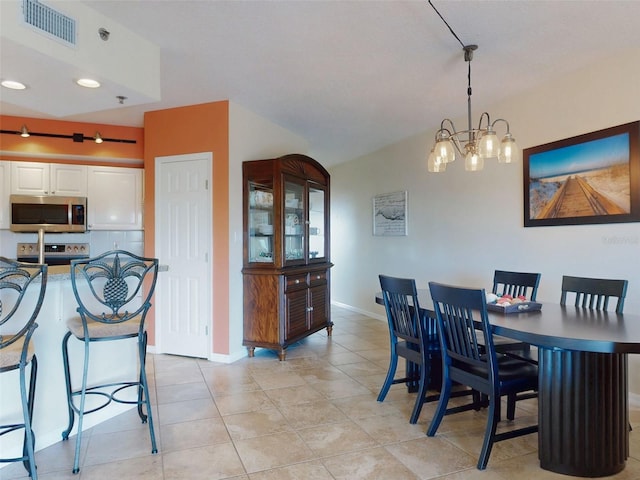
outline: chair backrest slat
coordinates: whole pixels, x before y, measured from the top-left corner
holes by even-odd
[[[622,313],[628,284],[628,280],[590,278],[586,277],[563,276],[562,281],[560,305],[566,305],[568,292],[575,293],[575,299],[574,306],[579,307],[600,310],[608,310],[610,298],[617,298],[616,308],[615,309],[616,313]]]
[[[501,295],[508,294],[514,297],[522,295],[532,301],[536,301],[537,291],[541,277],[540,273],[517,272],[500,270],[495,270],[494,274],[492,292]]]

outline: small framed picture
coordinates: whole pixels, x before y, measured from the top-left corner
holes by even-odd
[[[373,236],[404,236],[408,235],[407,222],[407,192],[404,191],[375,195],[373,199]]]

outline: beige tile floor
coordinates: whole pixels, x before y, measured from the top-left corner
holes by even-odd
[[[388,365],[388,336],[386,323],[336,307],[333,311],[333,338],[320,332],[289,348],[286,361],[280,362],[274,352],[259,349],[255,358],[246,358],[229,365],[166,355],[148,355],[159,453],[151,456],[148,430],[132,410],[93,428],[84,435],[80,474],[72,475],[74,440],[58,443],[36,453],[39,478],[43,480],[152,479],[236,479],[240,480],[411,479],[560,479],[569,477],[540,470],[537,458],[537,434],[495,444],[487,470],[479,471],[475,468],[486,421],[486,412],[466,412],[445,418],[436,437],[428,438],[424,433],[434,410],[435,404],[425,404],[418,425],[409,425],[408,420],[415,397],[400,385],[393,386],[384,403],[375,401]],[[640,479],[640,415],[639,409],[631,412],[632,425],[630,456],[625,470],[611,479]],[[519,402],[516,422],[526,422],[536,417],[536,400]],[[0,479],[26,478],[26,473],[19,463],[0,469]]]

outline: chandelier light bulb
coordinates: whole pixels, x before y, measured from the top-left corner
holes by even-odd
[[[520,161],[520,152],[517,145],[515,140],[511,134],[507,133],[502,140],[498,157],[498,163],[516,163]]]
[[[485,133],[481,135],[478,145],[478,153],[482,158],[486,159],[498,157],[499,151],[499,143],[498,138],[494,130],[490,127],[488,127]]]
[[[477,153],[471,144],[468,144],[466,148],[467,152],[465,156],[465,171],[478,171],[482,170],[484,165],[484,161],[482,157]]]
[[[446,163],[442,161],[442,158],[435,153],[435,149],[432,149],[428,157],[427,164],[428,162],[428,171],[434,173],[438,173],[446,171]]]
[[[440,131],[438,134],[436,144],[434,150],[436,155],[440,158],[441,162],[445,163],[449,163],[455,161],[455,150],[448,133],[444,131]]]

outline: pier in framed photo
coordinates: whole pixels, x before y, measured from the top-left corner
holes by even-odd
[[[524,174],[524,226],[534,226],[627,222],[640,221],[640,122],[638,121],[526,149],[523,152]]]

